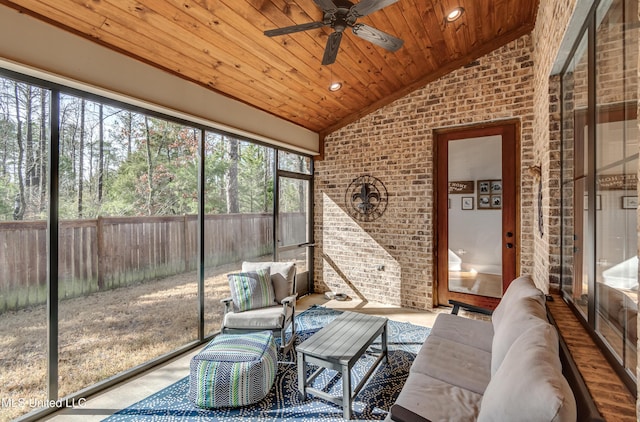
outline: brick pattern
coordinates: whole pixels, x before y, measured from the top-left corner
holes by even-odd
[[[456,71],[392,104],[329,136],[325,144],[325,160],[317,163],[316,208],[316,264],[319,269],[315,282],[316,290],[346,291],[361,298],[422,309],[431,308],[433,301],[433,160],[432,129],[514,117],[521,118],[521,209],[521,272],[532,272],[537,285],[545,290],[559,282],[561,262],[560,178],[562,129],[567,134],[573,133],[572,120],[561,121],[560,77],[550,75],[577,0],[540,0],[535,29],[532,33],[482,58],[471,66]],[[603,103],[637,99],[640,94],[637,83],[640,64],[636,67],[615,63],[615,48],[608,48],[607,43],[619,40],[619,27],[601,28],[599,36],[598,67],[599,94]],[[346,207],[343,193],[351,179],[363,173],[370,173],[384,180],[390,193],[389,209],[379,220],[369,223],[356,223],[343,211]],[[571,79],[573,96],[567,104],[572,108],[586,107],[586,60],[577,63]],[[632,32],[624,54],[629,63],[639,59],[636,30]],[[538,177],[542,180],[542,232],[538,227],[537,195]],[[618,86],[624,78],[626,89],[605,95],[607,86]],[[540,176],[528,171],[529,166],[540,166]],[[385,265],[385,271],[376,271],[375,265]],[[571,138],[565,138],[565,145],[571,145]],[[571,151],[564,150],[570,160]]]
[[[560,281],[561,257],[561,233],[562,229],[561,220],[561,179],[562,175],[561,166],[561,147],[562,143],[561,130],[561,77],[557,75],[549,78],[549,107],[548,111],[549,121],[548,133],[549,141],[542,157],[542,167],[546,170],[543,182],[543,208],[542,212],[543,218],[544,234],[538,237],[536,247],[536,257],[534,267],[540,271],[534,271],[535,279],[540,280],[540,284],[544,284],[543,280],[547,280],[550,285],[559,286]]]
[[[561,129],[560,76],[549,77],[568,24],[575,6],[575,0],[541,0],[534,30],[531,35],[535,46],[534,55],[534,77],[532,81],[534,93],[533,102],[534,102],[533,147],[534,165],[540,168],[540,177],[542,181],[542,234],[538,228],[534,231],[534,262],[532,275],[539,288],[548,292],[550,283],[559,283],[561,222],[560,218],[560,169]],[[537,226],[538,213],[536,210],[535,217]],[[539,191],[536,186],[536,196]]]
[[[434,230],[433,129],[519,118],[521,123],[521,161],[520,200],[522,209],[520,219],[521,240],[520,269],[521,273],[532,273],[534,260],[535,196],[537,187],[528,169],[534,162],[534,130],[533,44],[531,36],[527,35],[432,83],[332,134],[325,139],[324,159],[315,164],[315,271],[315,292],[333,291],[346,293],[352,297],[421,309],[431,309],[433,305],[434,277]],[[389,204],[384,215],[373,222],[357,222],[349,216],[345,192],[352,179],[364,174],[369,174],[378,178],[385,184],[389,194]]]
[[[575,0],[541,0],[535,29],[530,36],[523,37],[397,101],[328,136],[325,141],[325,159],[316,163],[316,250],[315,263],[318,270],[315,282],[316,291],[340,291],[359,298],[424,309],[432,307],[434,282],[433,257],[433,157],[432,130],[439,128],[473,124],[515,117],[521,119],[521,164],[520,273],[533,273],[537,285],[548,292],[549,283],[558,284],[560,265],[560,143],[562,124],[560,120],[560,80],[558,76],[549,76],[575,6]],[[351,181],[361,174],[370,174],[381,179],[389,190],[389,208],[378,221],[357,223],[348,215],[344,192]],[[584,106],[586,89],[585,62],[577,63],[573,77],[574,107]],[[602,66],[600,77],[603,82],[631,78],[621,70],[624,66]],[[529,169],[533,166],[540,167],[542,183],[542,233],[538,226],[538,176]],[[604,60],[607,41],[616,39],[619,26],[602,30],[600,61]],[[635,84],[627,92],[637,92]],[[620,101],[612,94],[611,101]],[[384,265],[385,271],[376,270]]]

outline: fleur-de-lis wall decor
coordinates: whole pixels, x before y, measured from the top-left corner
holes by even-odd
[[[388,195],[385,185],[378,179],[369,175],[364,175],[358,177],[351,182],[345,194],[345,202],[349,207],[349,212],[351,216],[361,221],[372,221],[378,218],[385,212],[388,201]]]

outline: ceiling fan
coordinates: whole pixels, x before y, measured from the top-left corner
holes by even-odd
[[[372,13],[394,3],[399,0],[363,0],[356,4],[348,0],[313,0],[316,5],[321,8],[324,14],[322,21],[308,23],[264,31],[265,36],[271,37],[319,28],[325,26],[331,27],[334,31],[328,38],[322,61],[322,65],[328,65],[335,62],[344,30],[348,27],[352,27],[352,32],[357,36],[392,52],[396,51],[404,44],[402,40],[370,26],[360,23],[356,23],[357,19]]]

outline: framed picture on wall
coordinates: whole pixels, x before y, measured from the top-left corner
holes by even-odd
[[[474,198],[472,197],[462,197],[461,200],[461,209],[464,210],[473,210],[474,208]]]
[[[595,196],[596,204],[596,210],[601,210],[602,208],[601,195],[597,195]],[[588,206],[589,204],[588,199],[588,195],[585,195],[584,198],[584,210],[588,210]],[[624,207],[624,199],[623,201],[623,209]]]
[[[502,180],[498,179],[494,179],[492,180],[478,180],[477,184],[478,188],[477,201],[478,199],[478,209],[498,210],[502,208],[502,197],[503,189]]]
[[[638,197],[636,196],[623,196],[622,199],[622,208],[625,209],[637,209],[638,207]]]
[[[491,194],[502,194],[502,181],[500,180],[492,180],[491,183]]]

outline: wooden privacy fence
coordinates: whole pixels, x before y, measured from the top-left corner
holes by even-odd
[[[90,220],[62,220],[59,225],[58,252],[59,298],[79,297],[96,291],[111,289],[196,270],[198,263],[198,217],[191,215],[179,216],[137,217],[102,217]],[[0,222],[0,313],[47,302],[47,224],[43,221],[25,221],[21,222]],[[215,266],[272,253],[273,247],[273,215],[265,213],[209,215],[205,217],[204,249],[206,266]],[[300,233],[306,230],[305,213],[286,213],[280,219],[286,233]]]

